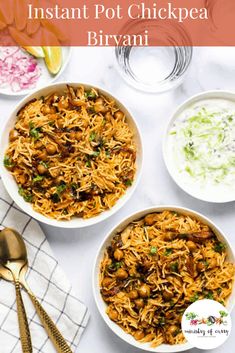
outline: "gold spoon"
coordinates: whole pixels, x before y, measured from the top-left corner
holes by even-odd
[[[28,265],[27,254],[25,245],[24,241],[22,237],[18,232],[13,229],[6,228],[0,232],[0,233],[7,234],[11,233],[12,237],[16,240],[11,242],[12,249],[15,247],[14,243],[19,245],[19,248],[17,248],[17,253],[24,253],[23,262],[24,265],[22,267],[19,276],[19,282],[24,288],[28,294],[31,300],[42,323],[47,333],[55,347],[58,353],[72,353],[70,348],[60,332],[49,316],[43,308],[29,287],[25,279],[25,276],[28,269]],[[0,246],[1,248],[1,243]]]
[[[27,318],[21,294],[20,287],[19,277],[21,269],[26,265],[24,260],[26,253],[25,247],[22,247],[20,243],[10,229],[5,229],[0,232],[0,275],[6,280],[14,282],[15,286],[16,294],[17,311],[18,317],[19,329],[22,349],[23,353],[32,353],[32,349],[31,338]]]

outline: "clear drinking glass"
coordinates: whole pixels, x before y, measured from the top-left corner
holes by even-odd
[[[141,20],[137,21],[132,21],[128,22],[121,32],[127,34],[131,33],[140,34],[144,34],[146,30],[151,34],[150,43],[154,39],[153,36],[157,36],[161,41],[160,46],[124,46],[120,45],[115,48],[115,53],[119,70],[125,80],[131,85],[137,89],[148,92],[159,93],[173,88],[179,85],[183,79],[191,61],[193,51],[191,41],[189,36],[185,30],[181,25],[155,21],[157,20]]]

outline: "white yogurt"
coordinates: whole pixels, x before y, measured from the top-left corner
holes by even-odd
[[[166,146],[166,156],[168,164],[168,168],[178,184],[187,192],[198,198],[208,201],[223,202],[235,200],[235,100],[212,98],[198,101],[182,111],[176,118],[173,123],[168,134]]]

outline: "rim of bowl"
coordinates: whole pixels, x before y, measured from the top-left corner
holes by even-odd
[[[43,84],[36,88],[30,89],[23,93],[19,92],[15,92],[9,93],[0,90],[0,95],[7,97],[17,98],[18,97],[24,97],[24,98],[36,91],[37,91],[54,83],[64,72],[64,71],[68,65],[69,62],[71,58],[74,48],[69,46],[65,46],[66,50],[68,50],[68,54],[64,61],[60,70],[56,75],[52,76],[51,80],[48,81],[48,85]],[[61,48],[64,48],[64,46],[61,46]]]
[[[172,353],[185,351],[194,348],[189,342],[179,345],[169,345],[163,344],[155,348],[151,348],[148,343],[140,343],[137,341],[109,318],[104,309],[107,306],[103,300],[98,283],[99,279],[99,272],[100,262],[103,256],[104,251],[106,247],[110,242],[116,232],[121,232],[131,221],[137,220],[150,213],[156,212],[160,212],[167,210],[175,211],[184,214],[188,214],[200,220],[209,226],[215,233],[217,237],[226,243],[227,247],[227,253],[233,263],[235,263],[235,250],[225,234],[212,220],[200,213],[191,209],[174,205],[157,205],[152,207],[141,209],[125,217],[107,232],[98,249],[94,262],[92,272],[92,290],[95,303],[100,315],[109,328],[120,338],[129,344],[137,348],[147,351]],[[227,308],[230,313],[235,305],[235,281],[233,284],[233,290],[230,296],[230,300]]]
[[[218,98],[228,100],[233,100],[235,104],[235,92],[230,90],[208,90],[203,92],[198,93],[185,100],[184,102],[177,106],[171,114],[163,135],[162,146],[162,153],[164,162],[167,170],[169,174],[177,186],[181,189],[187,194],[197,199],[205,202],[219,204],[233,202],[235,201],[235,197],[229,197],[229,194],[226,200],[221,200],[217,199],[213,200],[209,198],[201,196],[197,193],[191,192],[185,187],[183,183],[180,183],[176,176],[174,169],[170,167],[170,165],[167,153],[168,138],[169,132],[172,126],[173,122],[177,120],[177,117],[181,112],[192,104],[205,99],[214,99]]]
[[[61,81],[40,88],[35,90],[20,100],[11,112],[5,121],[3,127],[0,132],[0,146],[4,133],[9,130],[8,124],[16,115],[17,111],[35,96],[39,96],[43,94],[43,92],[53,90],[51,89],[60,90],[67,85],[78,86],[93,87],[108,97],[112,98],[117,102],[117,106],[119,106],[124,110],[127,115],[127,119],[134,130],[135,135],[134,139],[137,145],[138,152],[137,155],[137,163],[135,179],[132,185],[128,188],[126,192],[111,209],[104,211],[98,215],[87,219],[77,218],[73,218],[67,221],[61,221],[47,217],[36,211],[34,211],[31,204],[27,203],[21,198],[16,197],[16,191],[11,189],[8,184],[9,178],[13,178],[9,172],[4,168],[3,163],[4,156],[7,145],[6,143],[3,149],[0,149],[0,175],[4,185],[8,193],[12,199],[26,214],[43,223],[61,228],[82,228],[94,225],[105,220],[114,214],[122,208],[132,196],[141,178],[144,157],[143,140],[140,128],[130,109],[126,107],[118,97],[113,95],[101,87],[91,83],[81,82]]]

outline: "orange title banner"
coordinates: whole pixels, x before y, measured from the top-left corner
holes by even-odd
[[[93,0],[89,1],[73,0],[0,0],[0,45],[43,46],[115,46],[119,45],[128,46],[190,45],[197,46],[235,46],[235,0],[157,0],[153,1],[147,0],[143,1],[127,0]]]

